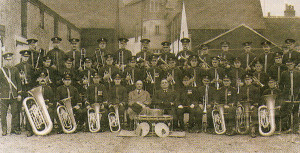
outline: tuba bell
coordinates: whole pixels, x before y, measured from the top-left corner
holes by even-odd
[[[60,124],[61,122],[62,129],[64,133],[71,133],[75,132],[75,131],[77,127],[75,119],[72,108],[71,101],[71,97],[63,99],[60,101],[64,103],[64,105],[57,106],[57,113],[59,118]]]
[[[45,101],[42,94],[42,87],[41,86],[34,88],[27,92],[33,97],[26,97],[23,101],[23,106],[25,110],[29,122],[32,128],[33,132],[37,135],[46,135],[51,132],[52,128],[53,128],[53,124],[51,120],[50,116],[47,110],[45,103]]]
[[[250,116],[249,112],[250,113],[249,109],[250,109],[248,104],[244,105],[246,106],[244,108],[243,105],[239,104],[237,105],[236,114],[236,128],[238,133],[241,134],[247,134],[249,132],[250,128]]]
[[[110,131],[113,132],[119,132],[121,128],[119,116],[118,106],[114,105],[113,106],[115,110],[115,112],[110,112],[108,115],[109,123]]]
[[[91,108],[88,109],[87,113],[88,117],[88,121],[89,131],[93,133],[101,131],[100,130],[100,123],[102,114],[101,116],[100,111],[100,104],[98,103],[94,103],[96,104],[93,104]]]
[[[224,109],[223,105],[215,105],[212,112],[212,116],[214,127],[215,133],[218,134],[224,134],[226,131],[225,121],[224,114]]]
[[[276,128],[275,121],[275,103],[276,95],[269,94],[271,95],[265,95],[264,98],[266,102],[266,105],[263,105],[258,108],[258,115],[259,127],[259,131],[260,135],[265,136],[270,136],[274,133]]]

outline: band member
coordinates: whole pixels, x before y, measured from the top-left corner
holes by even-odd
[[[218,101],[217,99],[218,104],[221,104],[220,108],[221,107],[225,108],[224,109],[224,114],[226,129],[226,135],[234,135],[235,133],[235,125],[236,107],[237,89],[231,86],[231,81],[229,77],[225,76],[222,81],[224,86],[218,91]]]
[[[79,42],[80,40],[76,38],[71,38],[73,39],[69,39],[69,41],[71,45],[71,50],[66,53],[67,57],[75,59],[73,61],[73,67],[77,70],[78,70],[80,66],[81,52],[77,49],[79,49]]]
[[[20,119],[21,101],[21,81],[19,77],[19,73],[17,68],[13,67],[13,63],[12,61],[13,57],[13,53],[6,53],[2,55],[3,59],[3,64],[4,66],[5,67],[1,68],[0,75],[0,81],[1,89],[0,93],[1,107],[0,106],[1,112],[2,137],[7,135],[7,116],[9,105],[11,106],[12,121],[11,122],[12,126],[11,127],[11,133],[17,134],[21,134],[20,127]]]
[[[42,60],[43,62],[42,66],[37,70],[35,76],[39,76],[41,73],[41,72],[45,71],[47,72],[48,84],[48,85],[52,87],[53,91],[54,90],[60,85],[60,81],[59,79],[61,78],[59,74],[56,69],[55,70],[52,66],[51,68],[52,62],[52,61],[50,57],[48,56],[44,56]]]
[[[245,85],[241,87],[240,93],[239,96],[239,102],[244,108],[247,107],[248,107],[250,111],[251,121],[250,123],[251,137],[256,137],[256,134],[258,126],[258,111],[257,111],[260,98],[260,96],[259,89],[251,83],[253,82],[252,77],[250,74],[246,74],[244,78],[245,82]]]
[[[220,43],[222,52],[221,55],[221,59],[225,59],[229,62],[233,61],[235,57],[232,53],[229,52],[229,47],[230,43],[226,41]]]
[[[191,50],[190,52],[189,47],[190,39],[188,38],[183,38],[179,41],[181,41],[183,50],[179,51],[177,55],[177,57],[179,61],[181,66],[187,65],[188,63],[187,64],[189,56],[194,55],[195,55]]]
[[[198,52],[199,59],[200,59],[203,65],[203,66],[208,67],[209,67],[208,64],[209,63],[211,63],[211,55],[209,55],[209,45],[207,44],[203,44],[200,46],[200,50]]]
[[[150,109],[149,107],[151,103],[150,93],[144,90],[143,89],[143,82],[140,80],[139,79],[136,83],[136,89],[130,92],[128,98],[128,110],[129,119],[131,120],[127,120],[131,123],[129,123],[130,127],[133,127],[133,120],[137,114],[138,115],[147,113],[145,112]]]
[[[145,78],[146,82],[145,85],[145,89],[151,94],[149,95],[154,95],[156,90],[158,90],[160,85],[160,81],[161,81],[163,75],[162,73],[163,71],[157,66],[158,60],[158,56],[156,55],[150,56],[151,66],[150,68],[145,70]]]
[[[212,111],[213,107],[212,106],[215,102],[216,104],[217,96],[214,94],[217,93],[217,89],[212,85],[211,87],[210,85],[211,81],[209,80],[209,76],[204,76],[202,80],[203,86],[198,87],[199,95],[198,99],[200,99],[199,107],[196,108],[196,116],[199,117],[195,119],[198,120],[195,122],[202,123],[202,128],[203,132],[206,132],[206,129],[209,128],[213,128],[212,115]],[[204,120],[208,119],[207,120],[207,121]]]
[[[209,76],[212,80],[212,84],[213,82],[215,87],[218,91],[219,90],[222,84],[221,83],[222,80],[220,80],[224,77],[225,73],[225,70],[223,68],[219,67],[219,59],[217,57],[213,57],[212,60],[212,67],[209,71]]]
[[[183,86],[182,81],[183,76],[183,72],[181,70],[177,65],[177,57],[176,59],[175,55],[169,55],[168,60],[168,64],[169,68],[166,72],[164,76],[164,78],[166,78],[169,83],[169,86],[170,84],[172,90],[179,89]]]
[[[263,47],[264,53],[262,53],[262,54],[258,56],[258,61],[259,59],[260,63],[262,63],[264,68],[264,72],[267,73],[268,71],[268,70],[274,61],[274,53],[273,53],[269,50],[271,50],[271,42],[267,41],[265,41],[261,43],[262,47]]]
[[[150,40],[148,39],[141,39],[140,42],[141,42],[141,46],[142,50],[136,54],[137,59],[140,60],[144,60],[141,62],[141,66],[143,67],[147,67],[148,64],[147,61],[152,55],[152,54],[149,50]]]
[[[80,71],[79,78],[81,78],[80,82],[81,86],[80,88],[78,87],[77,89],[79,90],[81,97],[82,99],[82,97],[91,83],[91,78],[92,74],[93,74],[98,71],[96,71],[96,70],[92,68],[92,60],[88,57],[87,56],[84,60],[85,69],[82,71]]]
[[[99,44],[99,48],[96,48],[95,51],[90,58],[91,58],[94,63],[93,62],[93,67],[94,69],[98,69],[102,68],[105,64],[105,57],[104,57],[107,52],[108,54],[107,47],[106,49],[108,40],[105,38],[101,38],[97,40],[98,44]]]
[[[83,74],[85,73],[81,71],[79,74],[79,72],[76,68],[75,70],[73,63],[74,63],[74,59],[72,57],[68,57],[65,59],[64,68],[59,71],[60,76],[59,80],[63,80],[61,79],[63,78],[65,74],[70,74],[72,78],[72,85],[77,88],[80,93],[82,93],[84,91],[80,85],[80,73]],[[62,84],[61,82],[60,84]]]
[[[80,127],[84,124],[86,116],[86,112],[87,112],[81,101],[80,102],[79,94],[78,90],[73,86],[71,85],[72,83],[72,79],[71,81],[72,76],[69,74],[65,74],[63,79],[63,85],[59,86],[57,89],[56,94],[56,98],[58,102],[58,105],[61,105],[60,100],[67,98],[71,98],[71,103],[76,121],[78,126],[79,131],[80,129]],[[61,131],[58,131],[58,133],[61,133]]]
[[[109,91],[109,112],[115,112],[115,108],[113,107],[118,107],[120,123],[121,123],[123,129],[125,126],[125,119],[124,121],[125,115],[125,111],[127,107],[128,109],[128,93],[125,87],[121,85],[122,78],[121,78],[120,74],[116,74],[114,77],[114,85]]]
[[[245,68],[246,71],[250,71],[251,70],[252,62],[255,58],[254,52],[253,54],[251,51],[251,46],[252,42],[245,42],[244,44],[243,42],[244,50],[245,52],[240,55],[239,58],[240,58],[242,63],[242,67]]]
[[[254,79],[253,81],[254,81],[253,83],[257,85],[261,90],[259,91],[263,92],[264,89],[263,89],[268,82],[269,77],[268,74],[263,71],[263,67],[261,63],[258,60],[257,63],[255,63],[253,75]]]
[[[142,80],[144,77],[145,76],[144,71],[143,71],[139,68],[137,67],[137,63],[136,58],[137,57],[133,56],[127,60],[129,61],[127,68],[126,66],[124,73],[123,72],[123,76],[125,76],[125,82],[122,83],[126,85],[125,86],[128,92],[134,90],[135,88],[135,82],[138,80]]]
[[[280,108],[282,100],[281,91],[277,86],[276,84],[277,84],[276,80],[275,80],[270,77],[269,80],[268,84],[268,88],[267,88],[264,90],[263,95],[272,95],[276,96],[275,103],[275,107],[277,108],[275,111],[275,115],[276,129],[279,130],[280,124],[280,110],[278,110],[278,108]],[[265,103],[264,104],[265,106]]]
[[[245,76],[245,72],[246,73],[244,69],[242,68],[241,67],[241,63],[239,58],[235,58],[232,70],[228,73],[230,78],[231,78],[232,81],[230,81],[234,84],[232,85],[236,87],[234,88],[237,88],[237,92],[239,95],[240,87],[241,87],[240,84],[241,86],[243,76]]]
[[[282,63],[282,54],[278,53],[276,53],[275,58],[275,62],[268,70],[268,74],[278,82],[278,84],[280,84],[281,78],[281,73],[286,70],[287,70],[287,69],[286,65]]]
[[[295,62],[291,60],[289,60],[286,64],[288,68],[289,69],[283,72],[282,72],[281,76],[280,89],[283,91],[282,96],[284,101],[289,101],[292,103],[283,103],[281,111],[281,115],[283,123],[283,130],[287,130],[290,126],[292,132],[297,133],[299,126],[298,121],[299,123],[298,111],[299,107],[299,103],[293,103],[293,101],[299,101],[299,97],[300,77],[300,71],[295,70]],[[294,115],[293,116],[293,125],[289,125],[287,124],[290,120],[290,114]]]
[[[198,67],[199,63],[199,60],[197,55],[191,55],[189,58],[190,66],[191,67],[187,69],[186,72],[187,73],[191,76],[192,76],[193,81],[192,81],[193,83],[191,84],[193,88],[194,86],[195,88],[200,86],[202,77],[200,72],[201,70],[199,66]],[[185,71],[184,69],[183,71]]]
[[[291,60],[298,63],[300,58],[300,53],[295,50],[295,42],[297,42],[293,39],[286,39],[285,41],[287,52],[284,52],[283,57],[283,63],[285,63],[290,60]]]
[[[27,39],[27,42],[29,47],[28,51],[30,51],[30,56],[28,62],[33,68],[38,68],[36,67],[41,66],[42,62],[41,63],[41,58],[43,57],[45,53],[44,50],[40,50],[42,51],[41,54],[38,50],[37,52],[37,44],[38,40],[36,39]],[[38,61],[38,57],[40,58]],[[38,62],[38,66],[37,65]]]
[[[119,38],[119,48],[120,48],[115,55],[116,59],[116,64],[120,70],[120,71],[124,72],[125,68],[128,63],[127,59],[131,58],[132,54],[131,51],[130,51],[126,49],[127,43],[129,40],[126,38]]]
[[[22,87],[22,91],[26,94],[21,96],[25,96],[27,95],[27,91],[31,89],[33,86],[34,80],[33,82],[34,76],[34,69],[31,64],[28,63],[28,59],[30,58],[31,54],[32,53],[27,50],[22,50],[21,52],[20,50],[21,58],[20,63],[15,66],[18,68],[18,69],[21,81]]]
[[[197,97],[198,92],[196,88],[192,87],[191,84],[192,83],[189,78],[189,75],[185,75],[183,78],[182,82],[184,86],[182,87],[184,88],[179,88],[179,91],[176,103],[176,105],[175,105],[177,109],[176,113],[179,121],[180,129],[183,130],[187,130],[186,127],[191,131],[199,129],[199,128],[201,125],[201,123],[199,119],[199,116],[196,116],[196,114],[200,114],[200,112],[196,113],[196,111],[200,111],[199,104],[198,106],[199,101],[198,96]],[[188,126],[185,126],[184,123],[184,113],[189,113],[189,119]],[[174,128],[176,128],[178,126],[176,121],[175,123],[174,121]]]
[[[176,92],[170,89],[169,88],[169,83],[166,79],[162,79],[160,84],[161,88],[160,90],[157,90],[155,95],[153,96],[153,100],[151,104],[152,108],[156,108],[164,110],[164,114],[171,115],[173,116],[173,119],[176,125],[176,120],[178,123],[176,116],[175,107],[175,103],[177,99],[177,95]]]
[[[99,72],[102,76],[103,74],[103,82],[105,86],[109,89],[110,89],[113,83],[112,75],[120,72],[119,71],[119,70],[116,66],[115,68],[114,62],[114,58],[112,54],[106,54],[105,57],[105,62],[106,62],[105,66],[100,69]]]
[[[54,101],[54,97],[55,97],[54,93],[52,89],[48,84],[48,75],[46,71],[41,71],[41,72],[38,78],[37,77],[37,82],[39,82],[39,84],[42,88],[42,93],[41,93],[44,99],[46,106],[47,110],[52,121],[52,123],[54,123],[54,119],[59,122],[56,112],[56,109]],[[33,132],[30,124],[27,122],[29,124],[26,124],[29,131],[27,135],[27,137],[29,137],[33,135]]]
[[[64,51],[59,48],[59,45],[62,40],[61,38],[57,37],[53,37],[51,40],[53,44],[53,46],[54,48],[47,53],[47,57],[48,55],[51,59],[53,63],[52,67],[56,69],[58,71],[64,67],[64,62],[63,62],[66,57],[65,53],[64,52]]]
[[[172,57],[176,55],[175,54],[170,52],[171,50],[170,45],[172,44],[170,42],[166,41],[162,42],[161,44],[163,48],[162,53],[160,57],[161,58],[166,62],[168,62],[169,57],[172,56]]]
[[[108,129],[108,119],[107,117],[108,113],[108,108],[107,110],[108,104],[108,95],[106,87],[102,84],[100,82],[101,78],[99,74],[100,73],[95,72],[92,76],[92,83],[88,88],[85,97],[86,97],[86,101],[85,104],[87,107],[87,108],[92,106],[96,103],[100,104],[101,108],[100,107],[100,112],[102,112],[101,123],[102,130],[104,131]]]

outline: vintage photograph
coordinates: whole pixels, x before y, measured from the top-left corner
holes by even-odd
[[[86,152],[90,153],[109,152],[221,152],[300,152],[300,0],[295,0],[0,0],[0,148],[0,152],[41,152],[45,153]]]

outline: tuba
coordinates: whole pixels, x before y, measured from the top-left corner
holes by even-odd
[[[269,94],[271,95],[265,95],[264,98],[266,102],[266,105],[263,105],[258,108],[258,113],[259,129],[259,133],[263,136],[271,136],[275,131],[276,126],[275,123],[275,103],[276,95],[275,95]]]
[[[120,123],[119,115],[118,106],[114,105],[113,106],[115,110],[115,112],[110,112],[108,115],[109,123],[110,131],[113,132],[119,132],[121,128]]]
[[[100,130],[100,123],[102,114],[101,116],[100,111],[100,104],[98,103],[96,103],[92,105],[93,107],[88,109],[87,113],[88,117],[88,121],[89,131],[94,133],[95,132],[101,131]]]
[[[71,97],[60,100],[65,104],[57,107],[57,113],[59,118],[60,124],[61,122],[62,129],[64,133],[71,133],[75,132],[75,131],[77,127],[75,119],[72,108],[71,101]]]
[[[47,110],[45,103],[45,101],[42,94],[42,87],[41,86],[34,88],[27,92],[33,97],[26,97],[23,101],[23,105],[30,124],[34,133],[37,135],[46,135],[51,132],[52,128],[53,128],[53,124],[51,120],[50,116]]]
[[[240,104],[237,105],[236,116],[236,126],[237,132],[241,134],[245,134],[249,132],[250,128],[250,114],[249,109],[250,109],[248,104],[244,107]]]
[[[215,105],[212,112],[212,116],[214,127],[215,133],[218,134],[224,134],[226,131],[225,121],[224,114],[224,109],[223,105]]]

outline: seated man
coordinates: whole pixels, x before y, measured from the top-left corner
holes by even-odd
[[[129,121],[131,127],[133,124],[133,120],[135,116],[141,114],[145,114],[147,110],[151,109],[149,107],[151,103],[150,93],[144,90],[143,89],[143,82],[140,80],[139,79],[136,83],[136,89],[130,92],[128,98],[128,107],[129,105],[128,111],[129,119],[132,121]]]

